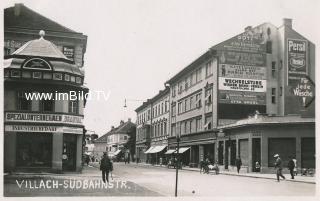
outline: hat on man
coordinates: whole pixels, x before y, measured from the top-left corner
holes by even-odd
[[[279,154],[275,154],[274,157],[279,157]]]

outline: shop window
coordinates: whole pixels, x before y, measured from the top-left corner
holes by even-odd
[[[274,60],[272,63],[272,70],[271,68],[272,72],[272,78],[275,78],[276,76],[276,63]]]
[[[8,70],[4,70],[4,77],[9,77],[10,75],[10,71]]]
[[[18,110],[31,110],[31,105],[32,101],[27,99],[26,96],[26,92],[18,92],[18,96],[17,107]]]
[[[79,112],[78,100],[69,100],[69,113],[74,114],[78,114]]]
[[[266,53],[271,54],[272,54],[272,41],[267,41],[266,44]]]
[[[272,88],[271,95],[271,100],[272,104],[276,104],[276,88]]]
[[[270,167],[274,167],[275,159],[273,156],[276,154],[279,154],[281,158],[284,165],[285,167],[285,164],[288,164],[289,158],[291,156],[296,156],[296,139],[294,138],[269,138],[268,141],[268,166]]]
[[[41,104],[40,102],[41,107],[41,111],[46,112],[53,112],[54,110],[54,100],[41,100]]]
[[[52,159],[52,134],[50,133],[17,133],[16,158],[16,163],[17,167],[51,167]]]

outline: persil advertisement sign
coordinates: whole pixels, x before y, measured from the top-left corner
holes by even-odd
[[[301,77],[301,75],[306,75],[307,73],[307,45],[308,45],[306,40],[290,39],[288,39],[287,47],[288,49],[288,62],[287,60],[288,66],[288,79],[296,79]]]

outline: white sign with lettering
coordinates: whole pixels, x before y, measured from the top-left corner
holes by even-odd
[[[79,134],[83,134],[83,129],[81,128],[68,127],[50,126],[43,126],[25,125],[5,125],[5,131],[10,132],[31,132],[50,133],[68,133]]]

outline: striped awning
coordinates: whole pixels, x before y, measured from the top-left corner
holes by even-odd
[[[168,146],[165,145],[161,145],[163,146],[157,146],[148,153],[156,153],[160,152]]]
[[[166,150],[168,151],[164,154],[171,154],[176,152],[176,150],[172,149],[170,150]]]
[[[189,147],[182,147],[184,148],[179,148],[179,154],[182,153],[183,153],[189,149],[191,148]]]
[[[151,146],[145,153],[144,151],[145,154],[150,153],[150,151],[154,149],[155,147],[156,146]]]

